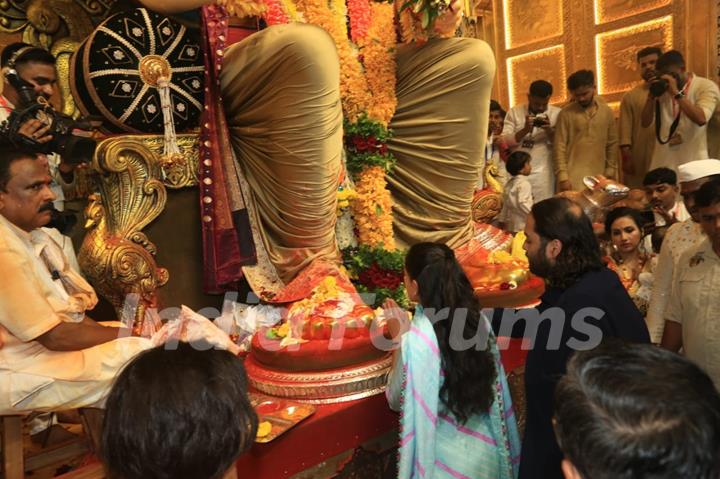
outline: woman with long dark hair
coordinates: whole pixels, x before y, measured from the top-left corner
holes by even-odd
[[[405,283],[410,299],[418,304],[414,318],[408,326],[405,314],[393,301],[386,302],[390,334],[396,339],[401,329],[407,329],[400,340],[386,394],[391,407],[401,410],[401,432],[399,478],[428,477],[438,478],[465,477],[496,479],[516,478],[519,452],[519,438],[505,375],[489,323],[482,314],[479,303],[467,278],[450,248],[442,244],[420,243],[410,248],[405,259]]]

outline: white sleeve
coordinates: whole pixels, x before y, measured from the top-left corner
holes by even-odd
[[[521,182],[518,186],[518,204],[520,211],[526,214],[529,214],[534,203],[532,193],[532,185],[528,182]]]
[[[517,110],[516,108],[511,108],[505,118],[502,133],[501,135],[504,137],[508,136],[512,136],[514,140],[514,135],[517,131],[521,129],[523,125],[518,125]]]
[[[654,273],[654,279],[650,301],[646,318],[647,325],[653,343],[659,343],[662,338],[665,321],[665,311],[667,307],[672,287],[674,263],[671,251],[671,247],[666,236],[658,258],[657,266]]]

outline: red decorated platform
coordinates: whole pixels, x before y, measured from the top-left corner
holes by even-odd
[[[387,462],[396,460],[397,434],[399,415],[389,409],[384,394],[350,402],[328,405],[319,405],[314,415],[268,444],[256,444],[237,461],[238,477],[249,477],[281,479],[295,476],[319,479],[333,477],[342,471],[342,477],[384,477],[382,472],[392,471]],[[502,361],[507,373],[523,365],[527,354],[522,348],[523,339],[499,338],[498,342],[501,352]],[[344,471],[345,468],[353,468],[352,472]]]
[[[337,476],[351,478],[378,478],[393,477],[396,458],[398,414],[389,409],[385,396],[381,395],[345,403],[318,406],[315,414],[268,444],[257,443],[237,461],[237,476],[262,479],[305,478],[321,479]],[[508,373],[524,364],[527,352],[522,349],[522,339],[498,338],[503,364]],[[93,460],[86,466],[60,477],[72,479],[104,478],[99,462]]]

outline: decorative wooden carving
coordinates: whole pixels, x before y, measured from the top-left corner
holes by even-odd
[[[86,235],[78,256],[81,267],[98,293],[111,302],[121,318],[124,304],[131,297],[137,298],[133,327],[135,332],[141,332],[146,310],[157,306],[157,289],[166,284],[169,278],[169,272],[155,263],[156,248],[152,241],[143,233],[143,229],[163,212],[167,198],[166,188],[181,188],[197,185],[198,151],[198,137],[194,135],[179,135],[178,140],[184,158],[184,162],[162,163],[163,137],[156,135],[139,135],[106,139],[98,145],[91,167],[98,173],[97,183],[101,195],[93,195],[86,210]]]

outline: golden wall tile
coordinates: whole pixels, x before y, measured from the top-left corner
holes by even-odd
[[[503,0],[505,43],[505,48],[509,49],[518,47],[559,36],[563,34],[563,9],[562,0]]]
[[[551,103],[560,103],[565,101],[567,97],[566,80],[567,75],[564,48],[561,44],[551,47],[525,54],[507,58],[508,84],[508,89],[510,100],[510,106],[526,101],[526,95],[532,82],[539,79],[543,79],[551,83],[554,91]]]
[[[596,35],[595,40],[596,52],[596,69],[598,77],[598,90],[600,94],[610,94],[625,91],[633,87],[640,81],[636,55],[639,50],[648,46],[658,46],[665,50],[671,49],[673,45],[672,16],[667,16],[646,22]]]
[[[624,18],[665,6],[670,4],[673,0],[594,0],[595,18],[595,22],[597,25]]]

